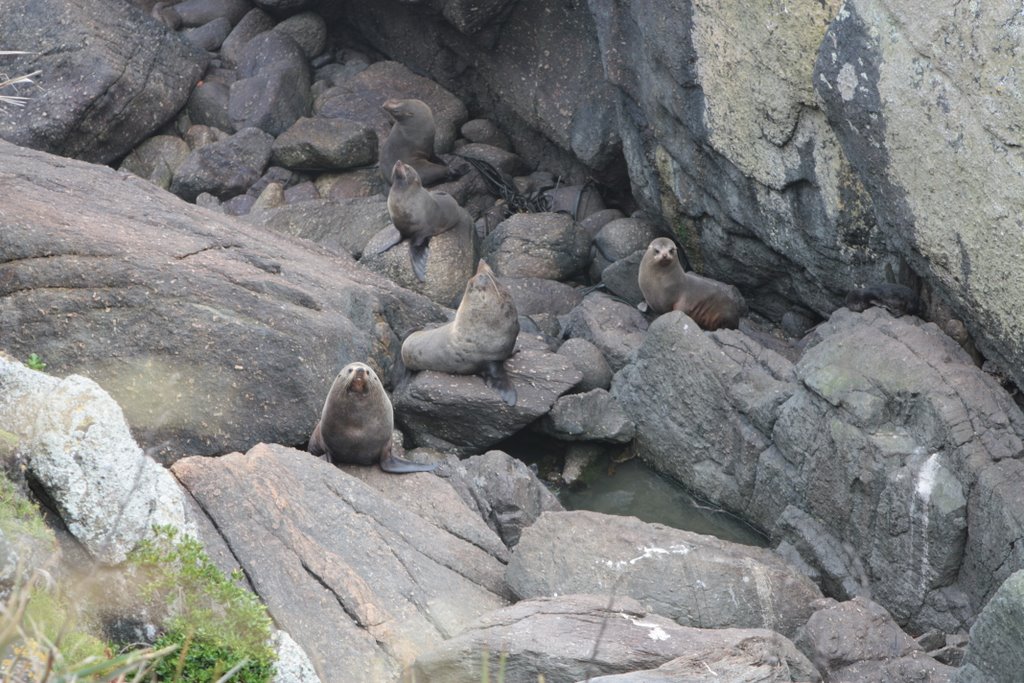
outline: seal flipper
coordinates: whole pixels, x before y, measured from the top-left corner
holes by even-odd
[[[507,405],[511,406],[515,406],[517,401],[517,393],[509,378],[502,362],[498,361],[489,361],[483,370],[482,375],[486,385],[496,390]]]
[[[320,421],[318,421],[308,442],[307,451],[311,454],[318,457],[323,460],[331,463],[331,460],[324,443],[320,431]]]
[[[420,241],[409,241],[409,248],[411,264],[415,275],[420,282],[426,282],[426,271],[427,261],[429,254],[429,236]]]
[[[394,455],[390,442],[382,451],[379,463],[381,469],[386,472],[391,473],[402,473],[425,472],[433,471],[437,467],[437,463],[424,464],[422,463],[417,463],[400,458]]]

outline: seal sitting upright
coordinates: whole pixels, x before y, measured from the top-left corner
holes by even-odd
[[[390,217],[401,238],[408,238],[411,263],[415,275],[421,282],[426,280],[426,265],[430,237],[462,225],[470,233],[473,226],[473,218],[449,193],[424,189],[417,171],[409,165],[398,159],[394,164],[392,185],[388,195],[387,204]],[[398,243],[394,241],[374,251],[381,253]]]
[[[366,364],[355,362],[343,367],[333,382],[318,422],[308,443],[308,452],[336,465],[345,464],[369,465],[378,462],[382,470],[393,473],[432,471],[437,464],[419,464],[402,459],[392,454],[393,407],[376,373]]]
[[[384,141],[379,154],[379,167],[382,177],[390,185],[392,181],[392,171],[396,161],[402,160],[416,169],[424,185],[432,185],[450,178],[451,174],[446,164],[435,153],[435,125],[433,113],[426,103],[417,99],[389,99],[381,107],[396,121]]]
[[[747,307],[744,299],[735,286],[725,284],[712,279],[684,271],[678,259],[676,245],[671,239],[662,237],[652,241],[643,256],[638,273],[638,283],[648,306],[654,313],[660,314],[673,310],[681,311],[690,317],[704,330],[714,330],[722,328],[737,329],[740,316],[746,313]]]
[[[439,327],[414,332],[404,340],[401,350],[402,360],[408,370],[431,370],[453,374],[482,374],[486,384],[495,389],[508,405],[514,406],[518,397],[503,366],[503,361],[512,355],[519,330],[518,315],[510,293],[498,281],[490,267],[481,259],[476,273],[467,283],[463,297],[452,321]]]

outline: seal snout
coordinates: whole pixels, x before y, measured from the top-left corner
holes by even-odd
[[[407,172],[409,167],[400,160],[397,160],[394,165],[392,174],[392,178],[404,181],[407,179]]]
[[[366,368],[360,367],[355,367],[352,378],[349,384],[349,391],[364,394],[368,392],[368,377]]]

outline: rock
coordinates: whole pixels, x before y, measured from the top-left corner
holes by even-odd
[[[198,27],[220,19],[226,19],[231,27],[235,25],[253,8],[247,0],[184,0],[173,5],[173,9],[181,20],[182,25],[186,27]]]
[[[603,227],[613,220],[625,217],[620,209],[604,209],[604,210],[596,212],[584,218],[579,222],[582,229],[594,239]]]
[[[258,445],[246,454],[234,453],[216,458],[191,457],[175,463],[173,471],[216,526],[278,626],[289,633],[312,660],[322,680],[347,680],[356,670],[368,680],[396,680],[401,669],[472,620],[504,605],[501,561],[476,545],[418,515],[402,498],[454,501],[455,507],[445,508],[448,515],[463,515],[462,525],[478,524],[483,533],[490,533],[479,519],[455,497],[447,483],[429,473],[390,477],[381,485],[396,484],[404,488],[389,498],[344,471],[305,453],[275,445]]]
[[[542,213],[518,213],[508,218],[486,237],[481,248],[483,254],[498,275],[504,277],[528,277],[564,280],[582,272],[588,259],[589,239],[576,225],[571,217],[564,214]]]
[[[303,9],[310,4],[310,0],[253,0],[253,4],[265,10],[274,14],[290,14]]]
[[[276,25],[273,30],[287,34],[301,47],[303,52],[308,59],[312,59],[323,53],[326,47],[327,37],[327,29],[323,18],[315,12],[307,11],[286,18]]]
[[[610,221],[604,225],[594,238],[591,249],[592,255],[592,262],[590,266],[590,275],[593,282],[601,281],[603,270],[613,263],[626,258],[638,251],[644,251],[653,239],[664,236],[663,232],[651,222],[636,218],[618,218]]]
[[[194,124],[208,126],[230,133],[235,132],[235,127],[228,114],[228,106],[230,94],[230,83],[217,80],[205,80],[200,82],[192,92],[187,103],[187,113]]]
[[[605,285],[608,292],[634,306],[645,301],[644,295],[640,289],[638,279],[640,266],[645,250],[640,250],[607,266],[601,271],[599,280]]]
[[[272,637],[272,643],[277,655],[274,665],[275,672],[271,683],[320,683],[320,679],[317,675],[312,663],[299,645],[285,631],[275,631]]]
[[[464,123],[460,130],[461,135],[471,143],[481,143],[507,150],[511,148],[511,144],[508,137],[502,132],[498,126],[488,119],[473,119]]]
[[[272,162],[291,169],[320,171],[331,170],[341,170],[375,163],[377,159],[378,142],[376,133],[370,128],[358,123],[342,119],[300,118],[289,128],[277,137],[272,146]]]
[[[348,259],[186,203],[131,175],[0,143],[0,162],[8,191],[0,240],[0,347],[19,357],[39,353],[56,375],[79,374],[93,378],[119,402],[139,444],[164,463],[186,454],[225,453],[261,440],[295,444],[306,442],[336,372],[349,359],[364,359],[387,377],[398,342],[392,329],[407,330],[441,318],[440,310],[426,299],[397,288]]]
[[[587,392],[563,396],[556,400],[551,409],[541,420],[538,425],[539,430],[560,440],[571,441],[598,441],[614,443],[628,443],[633,439],[635,428],[634,424],[615,400],[605,389],[596,388]]]
[[[582,294],[574,287],[551,279],[522,277],[500,277],[500,281],[509,291],[514,301],[519,314],[528,316],[547,313],[558,315],[567,314],[582,301]]]
[[[847,602],[829,605],[814,612],[795,642],[828,681],[877,681],[945,683],[954,681],[955,669],[942,664],[927,656],[910,636],[903,632],[885,609],[866,598],[856,598]]]
[[[349,253],[353,257],[360,256],[367,243],[378,232],[391,223],[384,198],[378,196],[341,201],[321,200],[308,201],[286,206],[271,207],[259,212],[255,211],[248,216],[250,221],[278,233],[293,235],[314,241],[332,250]]]
[[[746,546],[656,524],[646,523],[632,517],[619,517],[584,511],[568,512],[546,512],[522,534],[505,574],[509,587],[519,599],[598,591],[614,585],[616,594],[642,600],[647,608],[682,625],[703,628],[768,628],[791,638],[813,612],[810,603],[822,595],[815,585],[765,549]],[[680,591],[680,577],[687,577],[683,583],[690,589]]]
[[[508,653],[503,663],[504,681],[520,683],[542,679],[553,682],[595,680],[602,676],[653,667],[683,656],[689,663],[687,670],[707,672],[701,662],[732,661],[729,670],[758,667],[769,670],[774,681],[815,681],[820,679],[813,667],[786,638],[763,629],[733,629],[705,630],[683,627],[647,610],[634,600],[621,596],[591,595],[570,595],[562,597],[526,600],[483,616],[462,633],[435,649],[419,656],[406,674],[415,680],[427,682],[474,683],[481,680],[481,653],[490,653],[491,671],[497,668],[498,653]]]
[[[570,338],[581,338],[594,344],[603,354],[613,371],[617,371],[627,364],[642,343],[647,326],[647,321],[637,309],[601,293],[595,292],[587,295],[581,304],[571,312],[565,325],[566,336]]]
[[[133,150],[121,163],[120,170],[130,172],[151,182],[162,189],[168,189],[176,171],[189,155],[188,145],[182,139],[169,135],[159,135],[148,139]]]
[[[247,42],[257,35],[274,28],[274,19],[261,9],[255,8],[246,13],[234,27],[231,32],[221,45],[220,54],[221,59],[229,66],[236,66],[242,57],[242,49]]]
[[[198,27],[185,30],[181,33],[185,40],[199,49],[209,52],[215,52],[221,45],[232,29],[231,23],[227,18],[221,17]]]
[[[477,510],[484,520],[509,548],[515,547],[524,529],[533,524],[543,511],[560,511],[564,509],[556,497],[521,460],[512,457],[502,451],[492,450],[457,462],[453,469],[452,484],[468,506]]]
[[[1024,264],[1016,257],[1024,243],[1012,214],[999,207],[1019,205],[1019,197],[1010,189],[1018,176],[1017,164],[1006,154],[1020,144],[1021,132],[1013,122],[1021,115],[1020,85],[1003,79],[1015,62],[1002,46],[1015,38],[1021,20],[1011,7],[994,5],[969,13],[949,2],[940,14],[925,13],[907,33],[894,37],[890,31],[917,8],[898,0],[877,3],[858,1],[844,4],[844,11],[835,16],[823,40],[833,49],[819,51],[811,81],[847,158],[878,210],[879,227],[912,270],[951,305],[954,316],[964,321],[982,355],[998,364],[1020,386],[1024,386],[1024,324],[1017,312],[1022,304],[1019,290],[1004,285],[1024,278]],[[937,35],[951,35],[948,45],[937,51],[919,54]],[[888,77],[895,70],[921,75],[898,83]],[[964,210],[978,202],[979,210]],[[864,278],[856,282],[885,281]]]
[[[955,678],[958,683],[1009,683],[1018,679],[1024,663],[1019,645],[1024,634],[1024,571],[1018,570],[1005,580],[978,616],[970,630],[970,635],[963,663]]]
[[[189,535],[196,535],[196,525],[188,510],[185,495],[168,472],[143,452],[133,440],[119,405],[91,379],[75,375],[61,379],[27,368],[0,355],[0,428],[17,436],[16,457],[26,458],[28,477],[43,491],[71,533],[99,563],[119,564],[140,541],[151,536],[154,525],[170,525]]]
[[[312,101],[310,93],[311,77],[309,66],[300,46],[286,33],[272,30],[257,34],[240,49],[238,68],[239,79],[231,84],[228,109],[229,116],[235,129],[250,127],[260,128],[272,136],[280,135],[302,117],[308,116]]]
[[[593,389],[608,389],[611,383],[612,371],[602,352],[592,343],[582,338],[572,338],[567,340],[558,348],[557,353],[570,359],[573,365],[581,372],[582,380],[573,388],[581,392],[587,392]]]
[[[322,197],[340,201],[350,199],[370,197],[374,195],[382,195],[386,196],[387,192],[377,167],[355,169],[338,174],[328,173],[319,174],[315,181]]]
[[[205,145],[193,151],[179,167],[170,186],[170,191],[188,201],[194,201],[201,192],[208,192],[223,199],[244,193],[260,178],[270,159],[273,138],[258,128],[249,127],[243,129],[223,140]]]
[[[519,397],[515,406],[509,406],[477,375],[451,375],[431,371],[417,372],[406,385],[396,390],[393,397],[396,421],[417,445],[426,446],[468,454],[484,450],[517,432],[548,411],[556,398],[578,382],[581,376],[567,360],[552,353],[540,351],[521,351],[505,362],[505,367]]]
[[[0,106],[0,137],[16,144],[98,163],[109,163],[119,159],[152,134],[181,109],[204,70],[208,57],[144,14],[138,7],[126,6],[122,0],[86,0],[70,3],[59,0],[15,1],[0,4],[4,19],[0,28],[0,44],[6,49],[29,49],[33,54],[4,59],[4,73],[21,74],[42,71],[25,107]]]
[[[316,115],[331,118],[347,118],[375,127],[380,140],[384,141],[391,126],[391,119],[381,108],[384,102],[390,98],[403,99],[413,98],[422,100],[430,106],[435,118],[435,150],[439,153],[445,153],[451,150],[459,128],[468,118],[466,107],[461,100],[432,80],[415,74],[404,65],[391,61],[376,62],[345,82],[329,90],[316,100],[313,111]]]
[[[462,146],[457,150],[459,156],[482,160],[488,163],[500,172],[512,176],[520,175],[528,170],[528,165],[519,155],[498,146],[493,146],[489,144],[473,142]]]
[[[292,186],[284,189],[283,197],[286,203],[290,205],[309,203],[320,199],[319,193],[314,183],[308,180],[299,182]]]

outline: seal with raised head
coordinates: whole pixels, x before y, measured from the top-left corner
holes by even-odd
[[[396,161],[402,160],[416,169],[424,185],[432,185],[450,178],[451,174],[446,164],[435,153],[435,135],[436,131],[433,112],[425,102],[417,99],[389,99],[381,106],[395,121],[383,143],[379,155],[379,166],[382,177],[388,183],[392,183],[392,171]]]
[[[519,330],[518,314],[510,293],[499,282],[488,264],[481,259],[475,274],[467,283],[464,293],[453,320],[447,324],[431,329],[413,332],[404,341],[401,350],[402,360],[408,370],[430,370],[453,374],[481,374],[486,384],[494,389],[508,405],[515,406],[517,396],[502,362],[513,354]]]
[[[678,258],[676,245],[671,239],[662,237],[652,241],[645,252],[639,268],[638,283],[648,307],[658,315],[675,309],[686,314],[704,330],[714,330],[722,328],[738,328],[739,318],[748,311],[745,301],[736,287],[683,270]]]
[[[392,434],[394,426],[393,406],[374,370],[364,363],[354,362],[342,368],[331,386],[319,420],[308,443],[308,452],[336,465],[345,464],[370,465],[377,461],[383,471],[394,473],[432,471],[437,465],[410,462],[392,454]]]
[[[920,303],[917,294],[910,288],[904,285],[892,283],[882,282],[851,290],[846,297],[845,305],[850,311],[862,312],[868,308],[874,306],[885,308],[896,318],[906,314],[919,315]]]
[[[409,241],[410,260],[416,277],[422,282],[426,280],[426,265],[430,238],[460,225],[471,231],[474,219],[449,193],[423,189],[420,177],[414,167],[399,160],[394,164],[392,185],[388,194],[387,205],[390,217],[398,233],[398,239],[377,249],[376,253],[386,251],[403,238]]]

